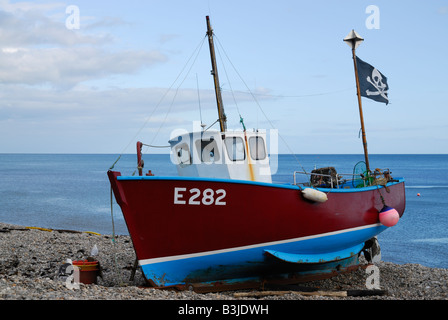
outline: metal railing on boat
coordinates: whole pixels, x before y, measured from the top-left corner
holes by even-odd
[[[381,169],[377,169],[370,175],[358,174],[342,173],[326,174],[313,172],[297,171],[293,171],[293,184],[305,186],[329,188],[333,189],[346,188],[354,188],[365,187],[373,185],[387,183],[390,173],[389,169],[379,170]],[[297,175],[301,175],[310,176],[303,182],[298,182]],[[381,176],[385,176],[382,179]]]

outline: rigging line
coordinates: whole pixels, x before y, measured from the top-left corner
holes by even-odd
[[[110,171],[120,159],[123,153],[136,138],[147,124],[161,104],[163,100],[164,100],[166,96],[171,90],[182,74],[193,57],[196,52],[202,48],[202,46],[206,38],[206,34],[191,55],[180,72],[179,73],[176,78],[170,86],[165,92],[162,96],[149,116],[137,132],[129,142],[123,149],[120,153],[117,159],[114,163],[110,168]]]
[[[197,89],[198,99],[199,109],[201,125],[203,124],[202,117],[201,105],[200,96],[199,86],[198,77],[198,76],[196,72],[196,77]]]
[[[165,115],[164,119],[160,125],[151,142],[151,145],[159,133],[162,127],[165,123],[168,116],[174,104],[175,99],[177,96],[179,89],[182,85],[186,79],[195,63],[198,57],[201,50],[202,46],[205,41],[206,37],[204,37],[198,49],[195,57],[192,63],[185,76],[176,89],[173,98],[169,107]],[[191,59],[192,58],[188,59],[191,60]]]
[[[240,79],[246,87],[248,91],[256,103],[258,107],[262,113],[273,129],[277,129],[276,128],[271,121],[267,116],[259,103],[257,99],[248,86],[240,74],[231,61],[226,52],[222,46],[218,38],[215,36],[219,45],[222,49],[229,62]],[[302,168],[302,169],[306,174],[306,171],[303,166],[300,162],[295,154],[290,147],[286,141],[280,133],[278,133],[278,135],[286,146],[297,162]]]
[[[209,126],[209,127],[204,130],[205,131],[207,131],[209,129],[220,120],[218,119],[213,123]]]

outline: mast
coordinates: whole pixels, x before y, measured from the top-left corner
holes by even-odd
[[[356,85],[357,91],[359,111],[361,125],[363,145],[364,151],[365,160],[367,172],[370,173],[370,168],[368,154],[367,146],[367,142],[364,124],[363,113],[362,108],[361,95],[359,81],[357,65],[356,60],[356,55],[355,51],[356,49],[364,39],[356,32],[353,29],[349,34],[344,40],[352,49],[352,54],[354,65]]]
[[[215,54],[213,38],[213,30],[211,27],[209,16],[206,16],[207,28],[207,34],[209,42],[211,61],[212,67],[211,74],[213,75],[214,79],[215,92],[217,104],[220,127],[221,132],[225,132],[227,128],[227,121],[222,101],[221,90],[219,80]]]

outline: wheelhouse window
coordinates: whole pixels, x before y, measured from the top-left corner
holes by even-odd
[[[190,154],[189,147],[187,144],[183,143],[183,144],[176,146],[175,150],[177,158],[179,164],[183,166],[190,165],[191,163],[191,159]]]
[[[227,153],[229,157],[232,161],[238,161],[245,160],[245,149],[243,140],[239,137],[227,137],[225,140],[226,150],[227,148]]]
[[[251,158],[255,160],[262,160],[266,158],[266,153],[264,140],[263,138],[258,136],[254,136],[249,138],[249,142],[250,152]]]
[[[220,157],[218,150],[216,141],[215,141],[212,136],[210,140],[200,140],[196,141],[197,149],[199,153],[200,151],[200,158],[202,162],[209,163],[214,163],[219,161]]]

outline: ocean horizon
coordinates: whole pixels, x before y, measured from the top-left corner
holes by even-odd
[[[120,208],[111,197],[110,186],[107,176],[107,170],[115,163],[114,170],[121,171],[123,175],[132,175],[136,170],[136,154],[123,154],[117,163],[118,154],[66,153],[0,153],[0,222],[19,225],[55,229],[63,229],[96,232],[102,234],[129,234]],[[448,154],[369,154],[371,168],[390,169],[393,177],[404,177],[406,181],[406,210],[398,224],[378,236],[384,261],[402,264],[407,263],[418,263],[429,267],[448,268],[448,172]],[[316,167],[334,166],[339,173],[352,173],[356,163],[364,160],[364,154],[298,154],[294,156],[280,153],[277,158],[276,171],[272,181],[280,183],[293,183],[293,171],[305,169],[309,171]],[[176,167],[170,162],[170,154],[144,154],[145,170],[150,170],[157,175],[177,175]]]

